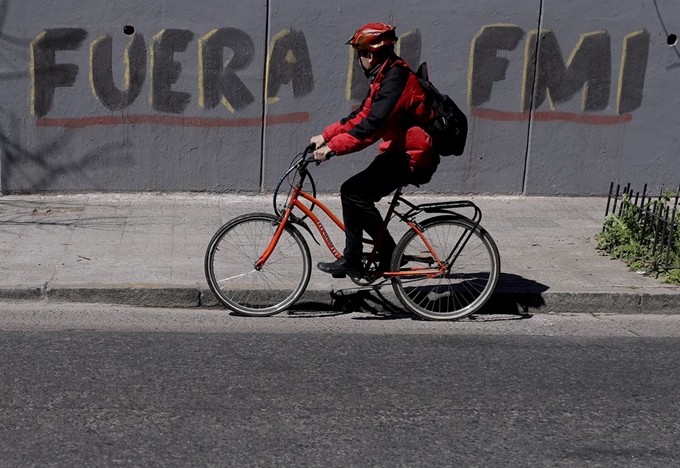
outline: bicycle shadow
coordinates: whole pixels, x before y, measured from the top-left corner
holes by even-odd
[[[366,316],[358,319],[368,318],[395,319],[414,318],[413,314],[406,310],[396,299],[392,301],[382,294],[380,285],[369,287],[353,287],[329,292],[328,301],[300,301],[288,310],[288,316],[300,318],[324,317],[348,314],[356,312],[370,314]]]
[[[501,273],[494,293],[484,306],[474,315],[469,318],[474,319],[479,316],[488,317],[507,315],[523,319],[533,317],[531,313],[532,309],[539,309],[545,305],[545,301],[543,295],[550,287],[534,280],[528,279],[518,275],[506,273]]]
[[[308,317],[332,316],[359,312],[367,315],[353,318],[359,320],[397,320],[401,319],[424,320],[406,309],[393,295],[390,282],[375,285],[347,288],[329,292],[329,302],[315,301],[301,301],[289,310],[289,316],[301,318]],[[532,309],[539,309],[546,304],[542,294],[550,288],[536,281],[515,274],[501,273],[495,292],[482,309],[466,319],[483,321],[519,320],[532,318]]]

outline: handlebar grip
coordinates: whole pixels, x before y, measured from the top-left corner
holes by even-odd
[[[304,151],[304,157],[303,162],[304,160],[305,165],[309,164],[313,162],[319,165],[322,161],[315,159],[313,155],[307,158],[307,154],[313,153],[316,149],[316,145],[312,142]],[[332,151],[326,155],[326,161],[330,159],[338,154]]]
[[[325,161],[323,161],[314,159],[314,157],[313,156],[306,161],[311,162],[315,162],[317,166],[323,162]],[[338,155],[336,153],[331,151],[326,156],[326,161],[330,160],[333,157]]]

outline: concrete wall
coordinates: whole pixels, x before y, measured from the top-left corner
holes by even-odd
[[[434,179],[423,189],[445,193],[603,194],[612,181],[675,187],[680,180],[678,130],[680,47],[668,45],[668,34],[680,34],[680,10],[675,1],[500,0],[496,2],[405,1],[377,2],[342,1],[334,3],[255,0],[248,2],[205,0],[192,4],[179,0],[59,2],[0,0],[0,188],[3,192],[173,190],[244,192],[270,191],[291,160],[326,125],[345,116],[362,98],[367,86],[345,42],[364,21],[392,21],[398,26],[400,54],[414,67],[427,60],[434,83],[453,97],[469,115],[471,135],[464,156],[444,158]],[[377,146],[360,153],[336,159],[315,169],[317,184],[323,191],[337,191],[341,181],[370,162]]]

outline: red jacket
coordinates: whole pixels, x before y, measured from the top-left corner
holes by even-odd
[[[425,106],[425,95],[420,83],[405,61],[395,56],[384,63],[372,80],[368,95],[359,107],[347,117],[327,127],[323,133],[323,137],[330,149],[339,155],[355,152],[365,148],[382,138],[383,142],[379,146],[380,153],[393,152],[409,153],[411,170],[420,169],[431,169],[439,160],[433,148],[431,137],[420,127],[426,127],[433,120],[433,112]]]

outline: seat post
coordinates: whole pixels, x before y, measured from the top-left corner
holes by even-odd
[[[397,198],[401,196],[403,192],[403,190],[406,185],[402,185],[404,186],[399,186],[395,191],[393,195],[393,202],[395,202]]]

